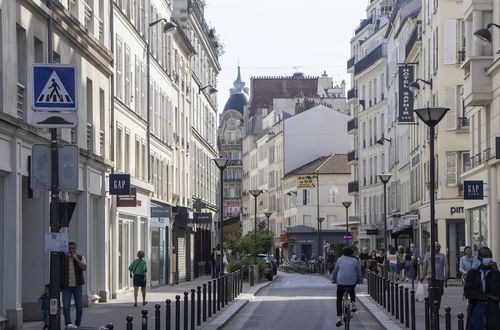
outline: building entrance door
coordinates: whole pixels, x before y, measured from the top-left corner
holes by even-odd
[[[309,260],[311,259],[312,251],[312,246],[310,245],[301,245],[301,254],[302,252],[305,256],[307,260]]]
[[[447,256],[449,261],[450,271],[450,277],[460,277],[459,266],[460,258],[464,255],[463,250],[464,245],[465,246],[465,219],[447,219]]]

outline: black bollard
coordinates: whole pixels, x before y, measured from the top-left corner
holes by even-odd
[[[132,330],[133,328],[133,317],[132,315],[128,315],[126,318],[127,323],[126,328],[126,330]]]
[[[389,280],[387,280],[387,312],[390,313],[391,313],[391,281]]]
[[[106,325],[106,329],[111,330],[115,329],[114,328],[114,325],[111,323],[109,323]]]
[[[411,328],[412,330],[416,330],[416,325],[415,306],[415,290],[411,290],[410,292],[411,308]]]
[[[148,317],[147,319],[148,310],[144,309],[141,311],[142,317],[142,330],[147,330],[148,328]]]
[[[431,314],[433,317],[432,321],[434,325],[434,329],[432,330],[439,330],[440,327],[439,322],[439,307],[440,303],[436,300],[433,304],[433,314]]]
[[[375,301],[378,303],[379,292],[378,281],[379,276],[377,274],[375,277],[375,286],[374,284],[375,290]]]
[[[176,295],[175,300],[176,298],[176,303],[175,320],[175,330],[180,330],[180,307],[181,309],[180,302],[180,298],[182,298],[178,295]]]
[[[213,282],[213,314],[216,314],[217,306],[217,291],[218,287],[217,283],[217,279],[214,279]]]
[[[160,330],[160,311],[161,305],[157,304],[155,306],[155,330]]]
[[[221,288],[222,290],[221,281],[221,277],[218,277],[217,280],[217,310],[219,311],[221,308]]]
[[[226,275],[225,278],[225,283],[224,288],[225,286],[225,291],[226,291],[224,296],[225,298],[225,305],[227,305],[229,301],[229,275]]]
[[[383,277],[382,279],[382,305],[385,310],[386,307],[386,281]]]
[[[400,311],[399,304],[399,284],[397,283],[395,283],[395,316],[399,321],[399,309]]]
[[[226,289],[225,280],[226,276],[221,276],[220,281],[220,298],[221,308],[224,308],[225,302],[225,293]]]
[[[424,299],[425,303],[424,307],[425,309],[425,328],[426,330],[430,330],[430,310],[429,297],[425,297]]]
[[[404,290],[405,300],[405,327],[409,328],[410,324],[410,311],[409,313],[410,308],[409,303],[409,289],[407,286]]]
[[[203,301],[202,314],[202,318],[203,322],[205,322],[207,318],[207,284],[204,283],[203,286]]]
[[[458,319],[458,330],[464,330],[464,314],[462,313],[460,313],[457,315]]]
[[[190,322],[191,326],[191,330],[193,330],[195,327],[195,294],[196,290],[195,289],[191,289],[191,307],[190,314],[191,318]]]
[[[170,330],[171,328],[171,301],[170,299],[166,299],[166,315],[165,313],[166,318],[165,322],[166,326],[166,330]]]
[[[188,298],[189,293],[188,292],[184,292],[184,303],[183,318],[183,322],[184,326],[183,328],[184,330],[188,330],[188,326],[189,306],[189,296]]]
[[[402,284],[400,286],[399,299],[400,297],[400,323],[403,324],[404,324],[404,288]]]
[[[212,293],[211,295],[212,288],[212,284],[211,280],[208,284],[208,302],[207,300],[208,308],[208,317],[211,317],[212,315]]]
[[[197,286],[197,320],[197,324],[198,326],[201,325],[201,286]]]
[[[451,330],[451,309],[450,307],[446,307],[445,310],[445,326],[446,330]]]

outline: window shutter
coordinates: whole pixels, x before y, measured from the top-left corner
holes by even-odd
[[[448,86],[450,87],[446,87],[445,92],[446,104],[449,109],[450,109],[446,115],[447,123],[447,129],[456,129],[457,121],[457,110],[456,112],[457,104],[457,90],[456,92],[457,86]]]
[[[303,205],[307,205],[307,196],[308,198],[307,193],[308,191],[305,189],[303,189]]]
[[[444,64],[456,64],[457,57],[458,53],[457,48],[457,32],[456,30],[457,24],[455,19],[444,20]]]
[[[451,153],[447,153],[447,182],[446,182],[448,186],[455,186],[457,183],[457,154],[458,153],[455,152]]]

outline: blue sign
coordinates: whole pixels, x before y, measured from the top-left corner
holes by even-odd
[[[33,74],[33,110],[50,110],[54,111],[67,110],[77,110],[76,65],[60,64],[53,64],[35,64],[32,66]]]
[[[130,195],[130,174],[110,174],[109,179],[109,191],[110,195]]]
[[[170,218],[172,215],[172,207],[170,206],[154,206],[150,208],[151,212],[151,217],[154,218]]]
[[[464,200],[481,200],[484,198],[483,181],[481,180],[468,180],[464,181]]]

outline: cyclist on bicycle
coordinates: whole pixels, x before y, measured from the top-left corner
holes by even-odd
[[[349,292],[351,299],[351,311],[356,313],[357,309],[355,303],[355,290],[356,284],[361,284],[362,280],[361,267],[357,260],[353,257],[354,251],[351,247],[345,247],[342,252],[343,256],[338,259],[332,275],[332,283],[337,283],[337,299],[336,303],[338,320],[336,324],[337,327],[342,326],[342,302],[343,296],[346,291]]]

